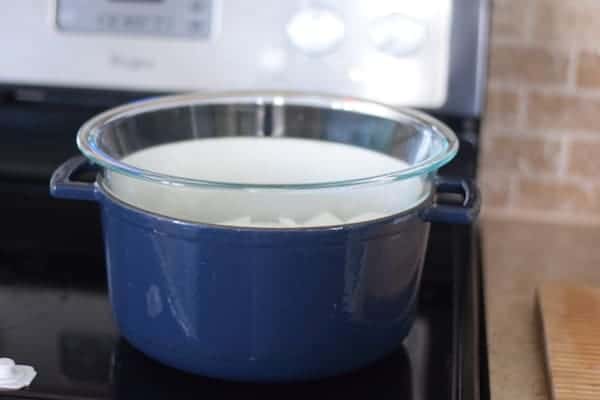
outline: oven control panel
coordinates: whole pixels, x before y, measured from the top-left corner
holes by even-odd
[[[434,108],[444,105],[447,99],[450,65],[451,28],[456,0],[285,0],[20,0],[0,12],[0,47],[7,56],[0,58],[0,83],[168,92],[238,90],[301,90],[364,98],[394,105]]]
[[[167,37],[181,37],[193,39],[202,39],[210,36],[212,17],[212,0],[207,0],[56,0],[56,11],[55,15],[57,28],[66,32],[85,32],[108,33],[132,35],[149,35]]]

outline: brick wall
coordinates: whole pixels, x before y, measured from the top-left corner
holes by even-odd
[[[486,118],[483,129],[480,183],[484,194],[484,215],[588,223],[600,223],[600,0],[494,0],[490,57],[490,73]]]

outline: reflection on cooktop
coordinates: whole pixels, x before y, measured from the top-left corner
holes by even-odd
[[[347,375],[313,382],[277,384],[260,384],[234,383],[185,374],[151,361],[122,341],[117,344],[113,373],[115,398],[120,399],[142,398],[148,400],[174,398],[181,399],[250,397],[267,399],[324,398],[334,398],[338,397],[367,399],[372,398],[413,399],[411,362],[407,350],[403,347],[387,358],[371,366]]]
[[[94,384],[105,385],[109,380],[109,369],[115,341],[113,335],[105,335],[82,331],[66,331],[60,333],[58,337],[59,357],[60,369],[66,377],[72,381]]]

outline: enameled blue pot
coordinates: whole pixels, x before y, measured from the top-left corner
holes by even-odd
[[[55,197],[98,201],[101,206],[110,296],[116,321],[122,335],[134,346],[149,356],[175,368],[204,375],[237,380],[266,381],[310,379],[339,374],[363,366],[383,357],[400,346],[413,323],[430,222],[468,223],[475,218],[479,204],[476,189],[462,181],[438,180],[438,187],[447,192],[462,191],[469,200],[464,206],[435,205],[430,200],[416,209],[376,221],[329,228],[301,229],[258,229],[223,227],[178,221],[140,210],[119,201],[102,189],[102,185],[70,181],[73,172],[87,165],[86,158],[78,157],[68,161],[55,172],[50,190]]]
[[[432,177],[432,191],[426,199],[415,207],[387,217],[359,223],[331,226],[295,228],[260,228],[225,226],[188,221],[158,214],[123,202],[107,190],[103,168],[108,168],[107,164],[93,166],[85,157],[76,157],[66,162],[54,172],[51,183],[51,194],[56,197],[98,202],[101,208],[110,296],[115,318],[121,334],[137,349],[164,364],[189,372],[220,378],[249,381],[283,381],[312,379],[339,374],[371,363],[400,347],[414,320],[430,222],[471,223],[480,211],[478,190],[467,180]],[[100,170],[95,184],[76,181],[73,177],[88,167]],[[441,193],[456,193],[463,199],[460,204],[442,204],[434,199]]]

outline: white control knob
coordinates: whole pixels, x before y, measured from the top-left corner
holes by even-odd
[[[318,8],[306,8],[295,14],[285,27],[289,38],[294,46],[307,53],[314,54],[324,53],[332,49],[343,39],[345,32],[345,25],[341,18],[331,10]]]
[[[425,23],[402,14],[391,14],[377,19],[372,22],[370,29],[370,38],[374,45],[381,51],[397,57],[402,57],[410,54],[418,50],[423,44],[427,36],[427,27]]]

